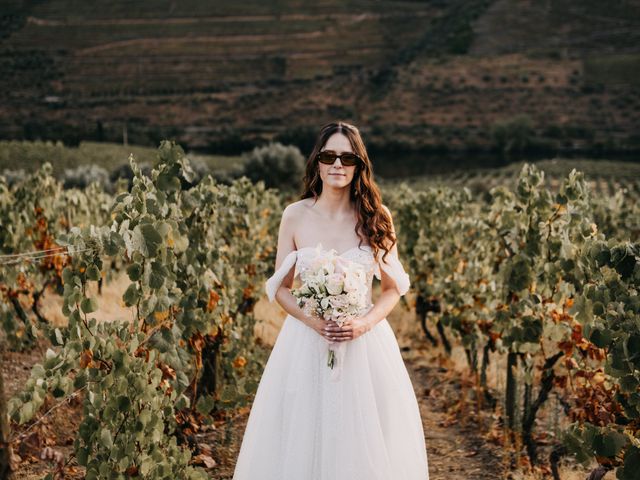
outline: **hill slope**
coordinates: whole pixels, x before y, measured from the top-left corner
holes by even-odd
[[[381,148],[486,149],[510,147],[515,137],[520,148],[555,150],[603,150],[640,149],[640,139],[634,127],[640,122],[640,33],[640,1],[599,2],[488,0],[377,1],[270,1],[214,2],[147,0],[133,3],[122,0],[91,2],[53,0],[9,3],[4,9],[0,54],[2,98],[0,109],[0,138],[64,138],[68,143],[82,139],[120,141],[126,129],[129,143],[154,144],[164,137],[173,137],[188,147],[234,153],[273,138],[306,146],[321,123],[338,117],[361,125],[370,144]]]

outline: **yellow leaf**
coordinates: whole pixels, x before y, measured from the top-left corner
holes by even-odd
[[[233,365],[236,368],[240,368],[245,366],[247,362],[245,358],[243,356],[239,356],[234,360]]]
[[[157,312],[159,311],[154,312],[154,316],[155,320],[160,322],[165,320],[169,315],[169,311],[168,310],[164,310],[164,311]]]
[[[215,337],[217,336],[219,332],[219,328],[217,325],[213,325],[210,330],[208,334],[212,336]]]

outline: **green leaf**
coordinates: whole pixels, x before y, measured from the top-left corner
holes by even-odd
[[[154,261],[151,266],[151,271],[149,283],[149,286],[154,289],[158,289],[162,287],[165,281],[165,277],[166,277],[168,273],[164,266],[160,262]]]
[[[81,308],[84,313],[91,313],[97,310],[98,309],[98,305],[96,300],[95,297],[90,297],[88,298],[84,298],[81,302]]]
[[[70,283],[73,279],[73,272],[72,268],[68,267],[65,267],[62,273],[62,279],[64,284],[66,284]]]
[[[146,427],[151,419],[151,415],[149,411],[147,410],[143,410],[138,417],[138,419],[142,425]]]
[[[172,191],[179,190],[181,186],[179,178],[176,177],[174,172],[170,170],[171,171],[161,173],[158,177],[157,184],[157,188],[161,191]]]
[[[106,255],[113,256],[117,255],[119,252],[119,248],[125,245],[124,241],[120,235],[117,232],[111,231],[109,235],[109,240],[104,243],[104,251]]]
[[[158,301],[157,296],[153,294],[142,300],[141,304],[140,313],[141,316],[147,316],[151,314],[156,306]]]
[[[183,159],[179,161],[179,163],[182,167],[181,172],[183,176],[188,182],[193,183],[196,178],[196,174],[187,160],[188,159]]]
[[[625,446],[628,440],[627,436],[616,431],[607,431],[607,432],[600,434],[595,437],[593,446],[596,454],[602,456],[609,457],[613,457],[619,453],[621,449]]]
[[[123,395],[119,397],[118,398],[117,402],[119,411],[124,413],[125,412],[130,409],[131,405],[131,403],[130,399],[126,396]]]
[[[138,263],[133,263],[127,267],[126,272],[132,282],[135,282],[139,280],[142,273],[142,267],[143,266]]]
[[[155,257],[157,254],[159,246],[162,244],[163,240],[161,236],[152,224],[147,223],[145,224],[141,224],[135,228],[139,228],[146,245],[149,258],[150,257]]]
[[[522,320],[522,324],[523,334],[522,340],[525,342],[529,342],[531,343],[538,342],[543,330],[543,326],[541,320],[537,318],[529,316],[525,316]]]
[[[110,430],[106,428],[105,428],[101,431],[100,436],[100,441],[103,446],[108,449],[111,449],[113,446],[113,440],[112,435]]]
[[[111,471],[111,467],[110,464],[105,462],[101,464],[99,468],[100,478],[112,478],[110,475]]]
[[[55,338],[58,345],[63,345],[64,341],[64,339],[61,332],[59,328],[56,328],[54,331]]]
[[[96,265],[91,265],[87,268],[86,273],[87,279],[90,280],[96,281],[100,280],[101,276],[101,272],[100,271]]]
[[[232,385],[225,385],[222,390],[220,398],[221,401],[225,403],[231,403],[236,401],[237,397],[237,393],[235,389]]]
[[[255,393],[257,390],[258,386],[258,382],[250,379],[245,382],[244,388],[246,393],[251,394]]]
[[[32,402],[25,402],[20,410],[19,417],[19,424],[22,424],[32,419],[35,412],[34,406]]]
[[[640,448],[636,447],[632,445],[625,453],[624,460],[624,464],[622,468],[618,468],[616,475],[619,480],[636,480],[638,477],[638,473],[640,470]]]
[[[621,388],[622,392],[629,393],[637,392],[640,387],[638,379],[633,375],[626,375],[618,380]]]
[[[141,292],[137,288],[137,283],[131,283],[123,295],[123,299],[126,306],[132,306],[136,304],[141,296]]]
[[[77,389],[81,388],[85,386],[87,382],[87,378],[86,373],[85,371],[79,371],[76,375],[75,379],[74,380],[74,388]]]
[[[206,395],[200,397],[197,402],[196,407],[197,411],[203,415],[207,415],[213,408],[215,404],[215,400],[212,395]]]
[[[89,449],[85,447],[81,447],[77,450],[77,454],[76,457],[79,465],[84,466],[86,466],[88,461],[89,453]]]
[[[603,316],[605,313],[605,307],[603,303],[601,302],[595,301],[592,306],[593,312],[594,315],[599,316]]]
[[[52,389],[51,393],[54,398],[60,398],[64,396],[66,392],[65,391],[59,384],[58,386],[56,386]]]
[[[607,330],[598,329],[594,329],[591,333],[589,339],[595,345],[600,348],[605,348],[609,346],[612,340],[612,336],[611,331]]]
[[[189,397],[183,394],[180,394],[176,401],[175,406],[176,410],[180,410],[184,409],[189,408],[189,407],[191,403]]]
[[[140,466],[140,472],[141,474],[146,476],[151,470],[153,466],[154,461],[152,459],[148,458],[144,460],[143,460]]]

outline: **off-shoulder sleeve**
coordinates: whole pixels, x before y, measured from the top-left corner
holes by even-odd
[[[286,256],[281,265],[269,279],[265,282],[265,288],[269,301],[271,302],[275,299],[275,295],[284,278],[293,266],[295,265],[297,256],[297,251],[293,250]]]
[[[381,274],[380,267],[395,281],[398,290],[401,296],[405,295],[409,289],[410,283],[409,275],[407,274],[398,258],[391,253],[389,253],[384,261],[382,259],[382,253],[381,251],[379,257],[374,269],[374,274],[377,279],[381,280]]]

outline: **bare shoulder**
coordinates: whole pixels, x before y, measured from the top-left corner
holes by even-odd
[[[289,220],[294,219],[305,213],[305,212],[308,207],[308,199],[304,199],[288,204],[283,211],[283,219],[285,218]]]
[[[389,209],[386,205],[382,204],[381,205],[381,206],[383,210],[389,219],[391,221],[392,221],[392,217],[391,213]]]
[[[386,205],[382,204],[381,205],[381,206],[387,217],[391,225],[391,230],[394,235],[395,235],[395,226],[393,220],[392,215],[389,209]]]
[[[288,204],[283,211],[281,223],[285,225],[292,229],[293,229],[304,216],[306,212],[308,207],[307,203],[309,199],[304,199]]]

